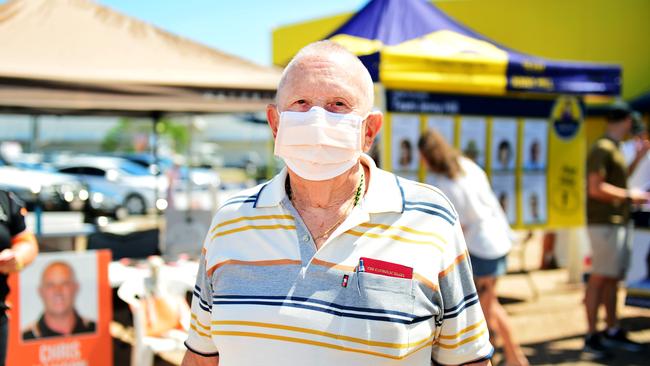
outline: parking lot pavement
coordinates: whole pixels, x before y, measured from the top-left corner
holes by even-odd
[[[646,349],[640,353],[632,353],[614,350],[614,358],[598,362],[591,360],[582,355],[583,337],[586,330],[586,321],[582,301],[584,288],[582,284],[567,284],[568,272],[560,268],[558,270],[536,271],[530,274],[535,285],[538,289],[539,295],[536,299],[532,298],[529,284],[524,274],[513,274],[505,276],[498,285],[498,291],[506,309],[510,316],[515,335],[523,346],[531,364],[538,365],[647,365],[650,357],[650,310],[624,306],[625,289],[621,289],[619,296],[619,310],[622,326],[630,331],[629,337],[638,342],[645,343]],[[497,353],[495,360],[497,365],[500,357]],[[604,321],[601,319],[600,328],[604,328]],[[601,318],[605,315],[603,310]]]

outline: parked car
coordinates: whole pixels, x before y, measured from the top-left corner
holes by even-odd
[[[174,187],[182,187],[186,189],[188,182],[188,176],[191,177],[192,190],[216,189],[220,186],[221,182],[218,172],[211,169],[202,167],[197,167],[177,166],[178,172],[177,181],[173,183]],[[154,158],[152,154],[120,154],[119,156],[123,158],[147,168],[153,174],[159,171],[162,175],[166,175],[171,170],[175,168],[174,161],[167,157],[159,157],[157,166]]]
[[[31,210],[35,207],[38,201],[44,210],[81,210],[86,199],[88,199],[89,193],[85,186],[78,180],[72,176],[45,169],[38,166],[34,166],[28,169],[9,165],[6,161],[0,159],[0,188],[13,192],[14,194],[26,204],[27,208]]]
[[[163,177],[154,177],[146,168],[122,158],[99,156],[69,156],[57,159],[53,162],[59,172],[74,175],[89,188],[92,207],[97,211],[117,216],[118,210],[122,207],[130,214],[142,214],[155,209],[164,209],[166,205],[165,196],[167,188],[167,180]]]

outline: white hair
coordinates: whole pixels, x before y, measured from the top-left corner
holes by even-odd
[[[286,83],[291,70],[304,59],[310,57],[326,57],[339,56],[346,61],[350,62],[355,72],[358,72],[361,79],[365,100],[367,101],[369,110],[374,106],[374,85],[370,74],[358,57],[339,44],[329,40],[322,40],[311,43],[301,49],[292,59],[285,68],[280,79],[277,90],[276,98]]]

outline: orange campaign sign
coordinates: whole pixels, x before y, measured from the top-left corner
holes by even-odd
[[[9,336],[7,362],[7,366],[113,366],[112,342],[109,327],[112,316],[111,290],[108,279],[108,268],[111,258],[110,251],[100,250],[81,253],[69,252],[41,253],[34,262],[19,274],[10,276],[9,283],[11,291],[8,300],[10,306],[9,315]]]

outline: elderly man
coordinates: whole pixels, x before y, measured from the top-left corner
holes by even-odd
[[[94,322],[81,317],[74,308],[75,301],[79,288],[72,266],[64,262],[57,261],[50,264],[43,270],[39,291],[44,307],[44,312],[38,321],[23,332],[23,340],[64,336],[95,331],[96,326]]]
[[[270,181],[225,202],[216,214],[205,242],[192,305],[192,322],[183,366],[207,365],[236,366],[309,364],[314,365],[401,365],[464,364],[487,365],[493,350],[475,290],[457,212],[437,189],[400,178],[377,168],[367,153],[382,124],[382,114],[372,111],[374,90],[370,76],[359,59],[334,42],[322,41],[304,47],[286,67],[278,88],[276,104],[267,107],[267,117],[275,139],[275,152],[288,166]]]

